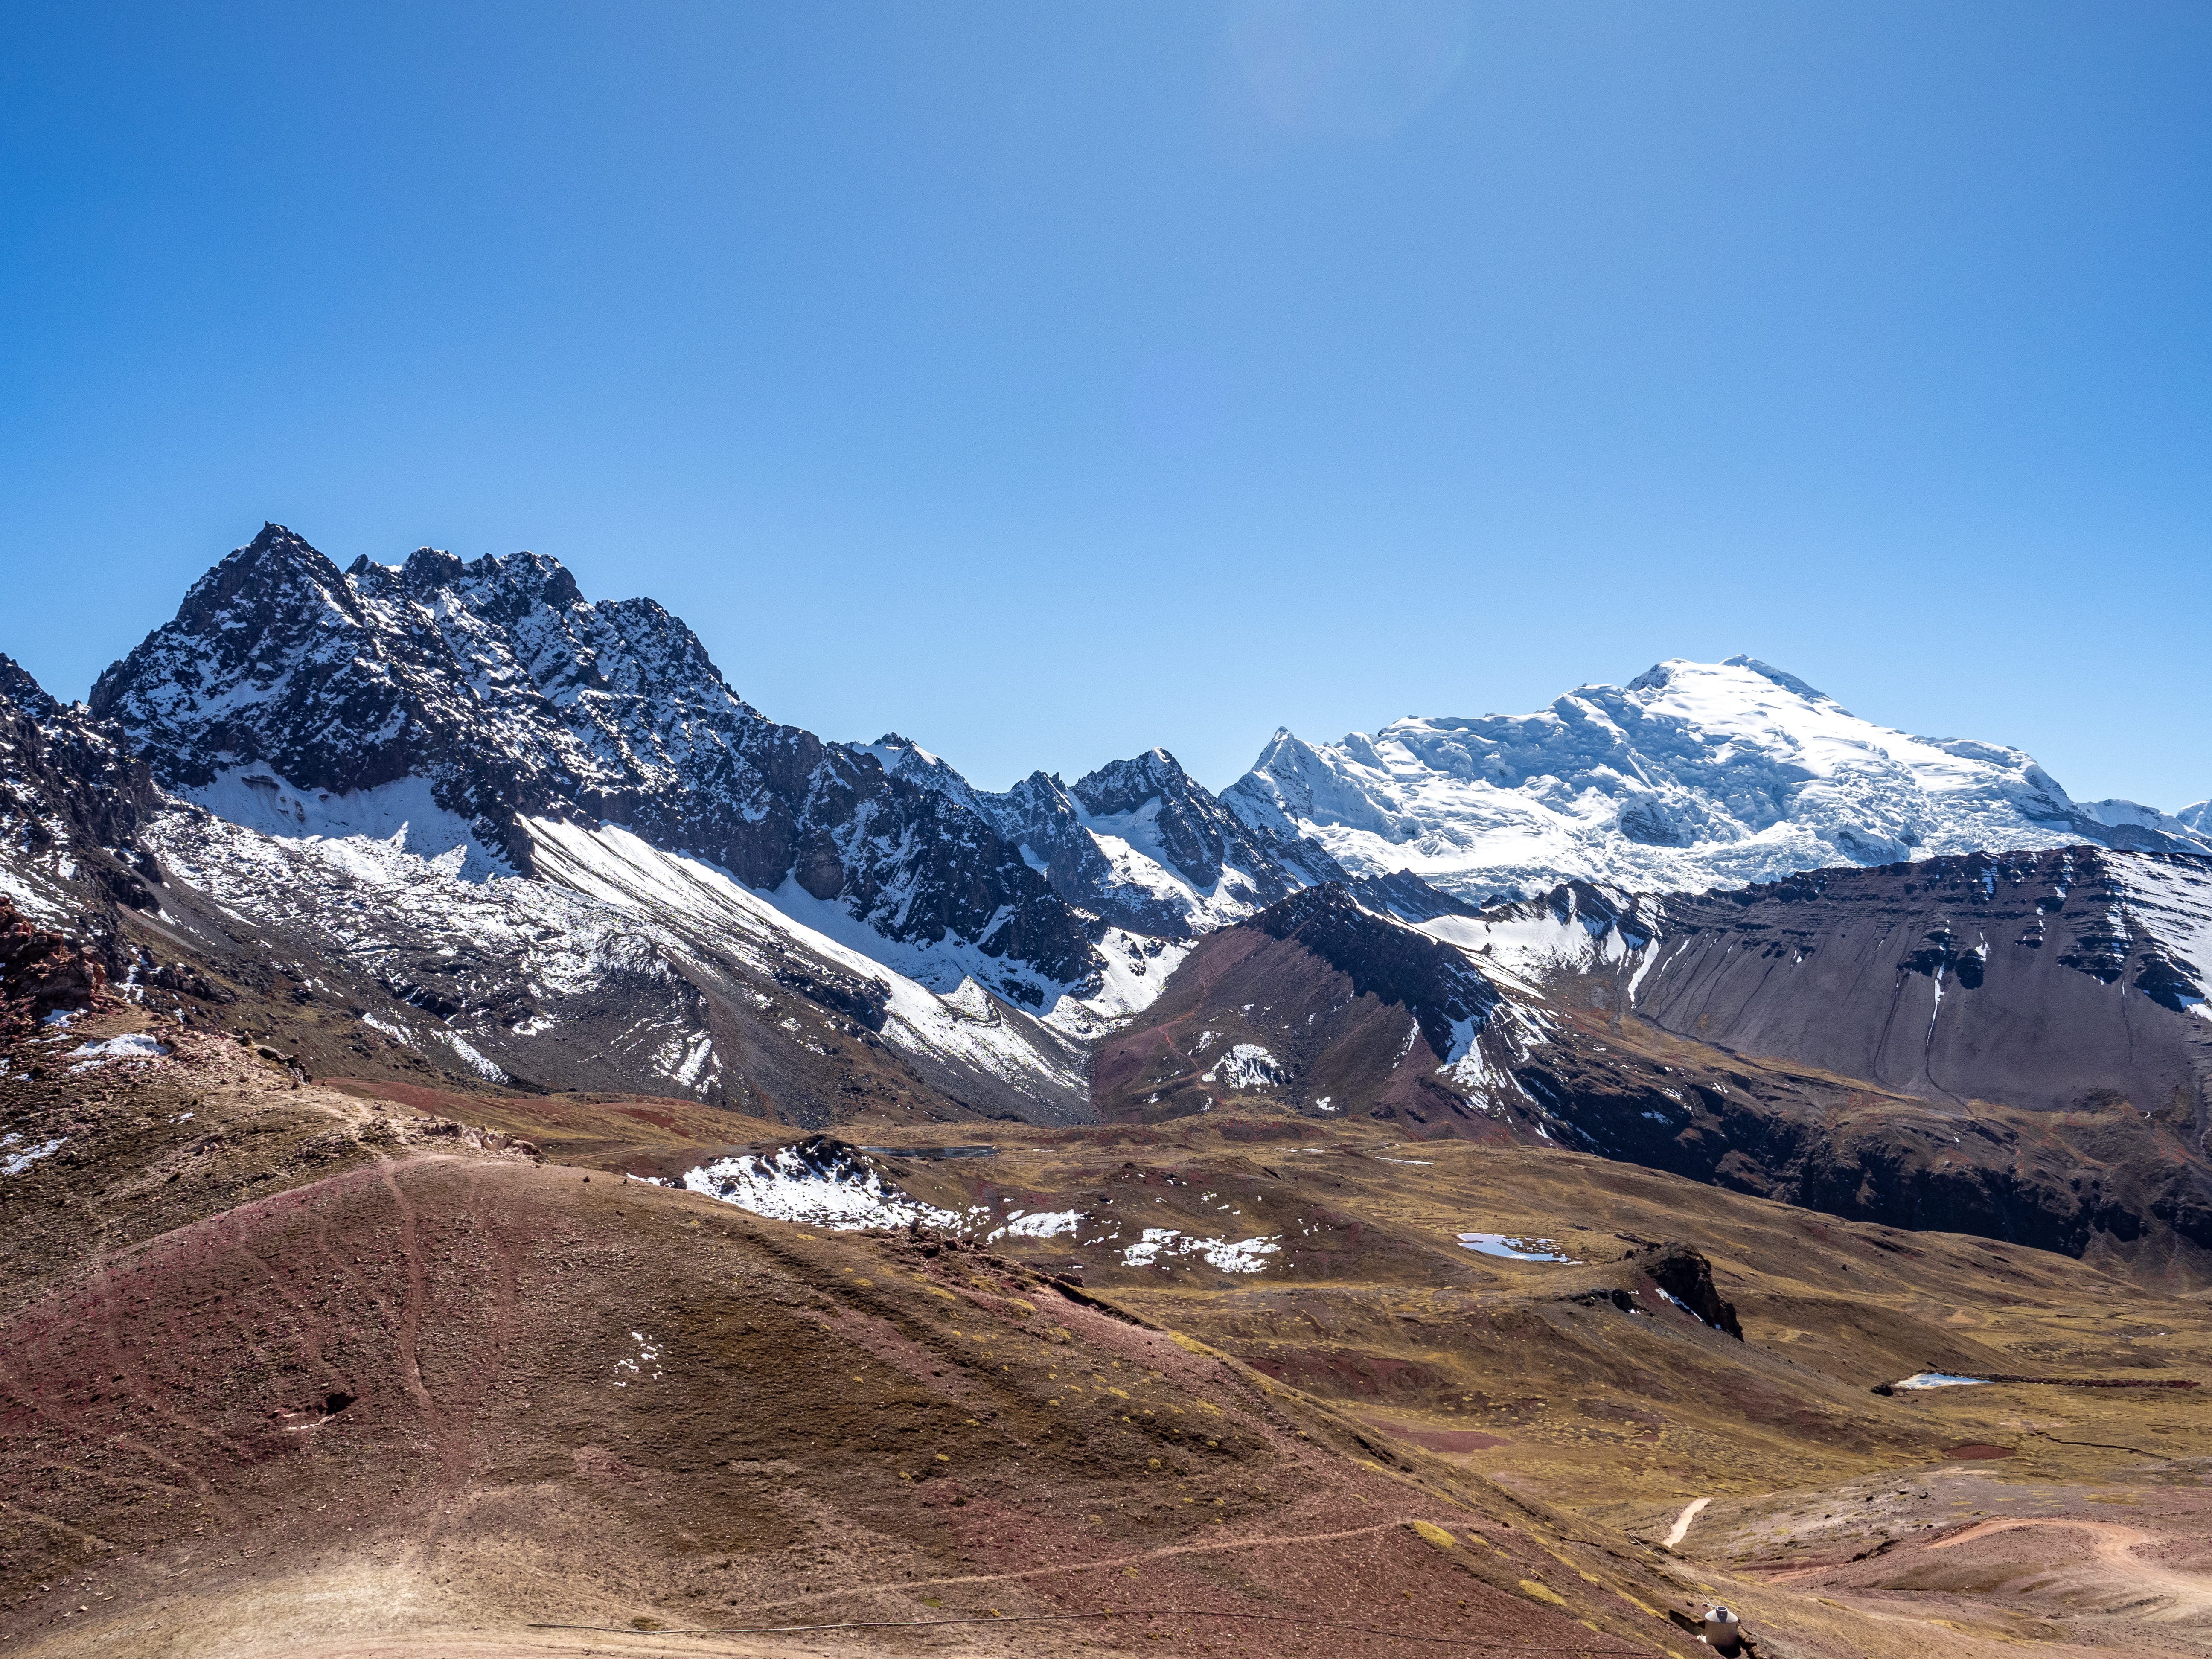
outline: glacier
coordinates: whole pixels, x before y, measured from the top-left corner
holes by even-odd
[[[1412,718],[1319,746],[1279,730],[1253,767],[1222,798],[1246,823],[1285,840],[1311,837],[1347,870],[1371,877],[1405,872],[1472,902],[1519,899],[1575,879],[1641,891],[1698,890],[1757,883],[1825,866],[1881,865],[1978,849],[2030,850],[2082,842],[2130,850],[2205,853],[2212,845],[2205,826],[2122,800],[2078,804],[2024,750],[1978,741],[1919,737],[1863,720],[1799,678],[1745,656],[1716,665],[1668,659],[1621,687],[1586,684],[1534,714]]]

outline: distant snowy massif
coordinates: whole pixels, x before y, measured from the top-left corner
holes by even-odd
[[[953,1098],[1047,1121],[1087,1111],[1087,1045],[1151,1004],[1199,939],[1325,883],[1395,922],[1490,939],[1474,908],[1579,880],[1622,891],[1707,890],[1824,867],[2084,843],[2161,854],[2212,851],[2207,811],[2075,801],[2024,752],[1984,743],[1913,737],[1863,720],[1793,677],[1752,660],[1662,663],[1622,688],[1586,685],[1534,715],[1411,719],[1321,747],[1279,732],[1251,771],[1217,798],[1158,748],[1067,782],[1044,772],[989,793],[903,737],[836,743],[769,719],[738,696],[688,627],[650,599],[590,601],[557,562],[526,553],[465,562],[436,550],[344,569],[274,524],[193,585],[176,615],[100,678],[88,706],[66,710],[7,665],[0,696],[0,888],[34,919],[61,921],[90,871],[108,896],[209,949],[266,953],[307,996],[352,1007],[362,1028],[488,1081],[659,1089],[738,1103],[854,1088],[862,1050],[890,1048]],[[1223,1060],[1222,1083],[1267,1086],[1267,1049]]]
[[[1745,656],[1717,665],[1668,659],[1621,687],[1587,684],[1534,714],[1407,719],[1320,747],[1279,730],[1252,770],[1225,792],[1224,801],[1249,824],[1285,838],[1312,837],[1348,869],[1373,875],[1407,871],[1469,901],[1523,897],[1571,878],[1650,892],[1743,885],[1824,866],[1881,865],[1972,850],[2023,850],[2083,843],[2147,851],[2212,851],[2204,805],[2171,816],[2128,801],[2077,803],[2024,751],[1983,742],[1913,736],[1860,719],[1801,679]]]

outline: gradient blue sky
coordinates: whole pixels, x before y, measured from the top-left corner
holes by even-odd
[[[841,738],[901,730],[991,787],[1166,744],[1217,787],[1239,774],[1278,723],[1320,739],[1406,714],[1518,711],[1670,656],[1760,655],[1887,723],[2029,747],[2079,797],[2124,794],[2170,808],[2212,793],[2204,691],[2212,489],[2212,9],[2201,4],[1322,3],[64,5],[19,1],[0,15],[0,647],[73,696],[266,517],[289,523],[337,559],[537,549],[568,562],[592,596],[654,595],[695,625],[736,687],[770,714]]]

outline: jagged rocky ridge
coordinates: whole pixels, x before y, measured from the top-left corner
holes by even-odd
[[[735,696],[690,631],[651,601],[587,602],[557,563],[527,554],[465,562],[428,549],[389,568],[359,560],[345,573],[292,532],[271,525],[195,584],[176,617],[100,678],[88,716],[33,691],[46,729],[83,728],[136,769],[134,834],[181,875],[165,889],[152,955],[117,972],[178,976],[177,956],[199,959],[220,1001],[234,972],[290,982],[294,997],[333,996],[369,1029],[442,1066],[497,1084],[678,1091],[821,1121],[840,1101],[769,1056],[793,1045],[833,1061],[854,1042],[896,1054],[915,1083],[954,1108],[1057,1119],[1085,1109],[1079,1040],[1154,994],[1192,937],[1336,869],[1322,851],[1248,830],[1160,750],[1064,786],[1040,774],[1019,791],[988,796],[902,738],[840,744],[769,721]],[[1423,916],[1464,908],[1414,880],[1373,885],[1378,901]],[[766,1012],[778,1036],[747,1036]]]
[[[139,840],[139,832],[158,807],[149,769],[121,733],[55,701],[12,659],[0,655],[0,890],[36,918],[51,922],[82,912],[78,890],[86,888],[113,902],[143,909],[153,902],[148,883],[159,880],[158,869]]]
[[[1793,872],[1984,850],[2032,849],[2084,843],[2145,851],[2212,851],[2201,827],[2130,801],[2077,803],[2025,752],[1990,744],[1915,737],[1859,719],[1797,678],[1741,656],[1717,665],[1669,659],[1621,687],[1585,685],[1534,715],[1411,719],[1320,746],[1279,731],[1251,770],[1224,794],[1224,802],[1254,827],[1318,839],[1346,869],[1366,875],[1404,870],[1472,902],[1522,898],[1574,878],[1645,890],[1694,890],[1775,879]]]
[[[902,738],[834,744],[767,720],[731,692],[689,630],[645,600],[592,605],[551,561],[416,556],[347,573],[274,526],[197,585],[178,618],[102,678],[95,713],[64,708],[5,665],[0,885],[108,933],[100,957],[125,991],[336,1012],[347,1048],[500,1085],[673,1091],[817,1126],[892,1098],[944,1115],[1166,1117],[1246,1099],[1326,1116],[1357,1109],[1428,1133],[1550,1139],[1846,1214],[1980,1231],[2081,1252],[2104,1240],[2212,1242],[2203,1180],[2203,999],[2212,932],[2197,860],[2094,847],[1829,870],[1738,890],[1642,896],[1586,879],[1477,914],[1348,842],[1346,860],[1244,802],[1231,813],[1159,750],[1066,783],[1041,774],[993,795]],[[1937,744],[1957,775],[1935,788],[1924,756],[1884,754],[1917,788],[1868,794],[1869,730],[1786,675],[1745,665],[1668,665],[1636,685],[1646,774],[1652,730],[1693,731],[1680,778],[1580,789],[1579,846],[1599,867],[1629,830],[1655,855],[1778,857],[1846,843],[1868,799],[1902,823],[1933,811],[1945,836],[2039,834],[2087,822],[2113,841],[2181,846],[2191,824],[2116,802],[2078,808],[2014,752]],[[1737,841],[1668,837],[1635,809],[1716,797],[1748,826],[1762,789],[1778,817]],[[1622,1041],[1624,1013],[1696,1044],[1692,1064]],[[126,721],[164,781],[208,811],[163,799],[128,733]],[[1741,763],[1746,790],[1717,789],[1712,769]],[[1413,842],[1450,849],[1451,825]]]
[[[690,629],[652,600],[587,601],[558,562],[527,553],[471,562],[424,548],[394,567],[360,560],[344,572],[290,531],[271,525],[195,584],[176,617],[100,678],[91,708],[132,733],[163,785],[225,817],[273,835],[404,834],[408,850],[433,857],[462,847],[466,872],[535,872],[534,820],[621,826],[655,847],[704,861],[808,916],[810,905],[834,905],[868,934],[945,958],[922,978],[946,991],[972,975],[1017,1006],[1042,1011],[1066,988],[1097,991],[1109,973],[1107,928],[1182,939],[1339,871],[1318,846],[1248,828],[1160,750],[1091,773],[1070,789],[1041,773],[1000,796],[977,793],[942,762],[894,736],[873,744],[835,744],[769,720],[737,696]],[[1411,914],[1442,914],[1454,902],[1405,880],[1376,890]]]
[[[397,802],[398,825],[343,820],[359,796],[316,822],[298,798],[276,837],[162,793],[125,731],[51,698],[10,663],[0,669],[0,899],[27,919],[10,932],[0,990],[42,1005],[82,981],[198,1020],[277,1036],[318,1073],[397,1075],[431,1082],[681,1094],[805,1124],[890,1103],[938,1116],[1004,1115],[1053,1122],[1085,1116],[1079,1042],[994,1000],[970,981],[945,996],[798,922],[726,876],[612,829],[520,817],[532,877],[465,867],[479,848],[422,797]],[[462,840],[432,857],[441,831]],[[307,832],[363,827],[391,835]]]
[[[691,631],[650,599],[591,603],[557,562],[529,554],[463,562],[426,548],[393,568],[359,561],[345,573],[289,530],[273,525],[195,584],[177,615],[97,682],[91,708],[132,732],[165,786],[251,827],[296,835],[408,828],[410,848],[437,854],[470,840],[473,859],[528,874],[536,857],[526,818],[614,824],[725,869],[747,885],[836,902],[886,939],[933,945],[953,940],[998,969],[993,989],[1030,1007],[1043,1002],[1042,980],[1079,984],[1094,978],[1093,919],[1074,913],[981,817],[887,773],[874,757],[767,720],[732,692]]]
[[[890,771],[945,793],[983,815],[1063,898],[1130,932],[1160,938],[1188,939],[1250,914],[1303,887],[1324,881],[1346,884],[1367,904],[1412,921],[1473,908],[1407,872],[1354,877],[1316,842],[1249,825],[1195,781],[1164,748],[1101,767],[1069,786],[1055,775],[1037,771],[1003,793],[975,791],[951,767],[902,738],[890,733],[867,747]]]

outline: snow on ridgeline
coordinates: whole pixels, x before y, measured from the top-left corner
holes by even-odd
[[[2162,851],[2212,851],[2201,826],[2122,800],[2078,804],[2024,751],[1985,743],[1916,737],[1860,719],[1800,679],[1746,657],[1716,665],[1668,659],[1622,687],[1584,685],[1532,715],[1408,719],[1321,746],[1279,731],[1252,769],[1222,799],[1255,828],[1315,837],[1346,868],[1368,874],[1407,870],[1469,901],[1528,895],[1576,878],[1655,892],[1749,884],[1823,866],[1881,864],[1978,849],[2027,850],[2081,842]]]
[[[524,819],[538,875],[471,874],[463,848],[419,852],[405,822],[388,837],[266,835],[204,813],[179,811],[156,819],[148,837],[183,879],[235,912],[317,939],[373,971],[416,953],[494,960],[548,1000],[587,997],[614,973],[667,974],[667,963],[726,958],[771,979],[793,951],[888,989],[883,1040],[913,1056],[984,1074],[1032,1098],[1066,1097],[1082,1088],[1078,1031],[1110,1022],[1156,992],[1187,947],[1125,951],[1111,930],[1102,946],[1109,971],[1092,997],[1064,987],[1040,1016],[1010,1008],[967,975],[965,953],[954,946],[900,946],[873,934],[834,904],[756,892],[704,863],[659,850],[623,829]],[[543,1016],[505,1030],[476,1024],[448,1035],[425,1021],[364,1015],[376,1029],[418,1050],[434,1037],[469,1068],[489,1078],[501,1060],[526,1074],[529,1040],[558,1024]],[[653,1066],[675,1087],[696,1094],[721,1075],[721,1061],[703,1033],[677,1030],[654,1047]],[[940,990],[884,963],[887,955],[930,975]],[[806,917],[830,922],[842,937],[810,927]]]

